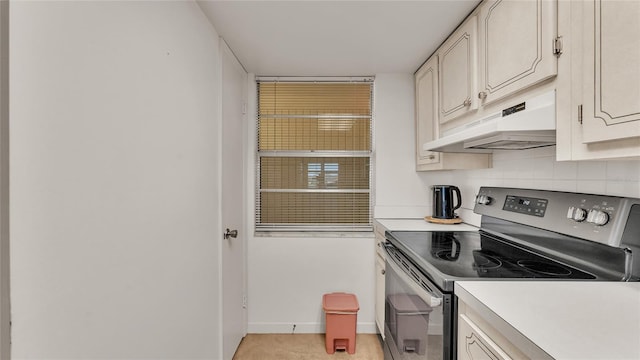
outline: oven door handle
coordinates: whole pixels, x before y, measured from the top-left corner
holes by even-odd
[[[423,287],[419,284],[413,279],[404,271],[400,267],[391,257],[387,262],[393,270],[413,291],[417,295],[428,305],[433,308],[437,307],[441,305],[443,301],[443,297],[428,290]],[[387,254],[388,257],[392,256],[391,254]]]

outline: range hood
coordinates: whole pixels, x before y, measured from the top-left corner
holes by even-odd
[[[423,144],[423,149],[428,151],[451,152],[474,152],[487,153],[496,150],[520,150],[555,145],[556,114],[555,107],[555,90],[537,96],[460,127],[445,131],[440,138]]]

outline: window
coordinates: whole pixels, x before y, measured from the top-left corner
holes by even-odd
[[[346,81],[301,80],[258,78],[257,160],[256,229],[266,231],[308,230],[319,231],[358,231],[371,230],[371,195],[372,115],[373,79],[369,78],[350,79]]]

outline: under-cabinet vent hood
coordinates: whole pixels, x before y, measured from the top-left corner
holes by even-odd
[[[423,149],[428,151],[451,152],[491,152],[495,150],[520,150],[555,145],[556,141],[555,134],[556,125],[555,96],[555,90],[535,97],[460,127],[445,131],[439,139],[423,144]]]

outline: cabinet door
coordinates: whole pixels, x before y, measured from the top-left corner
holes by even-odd
[[[607,140],[620,139],[640,136],[640,1],[603,1],[584,2],[583,43],[583,104],[582,111],[583,133],[583,143],[591,143]]]
[[[425,142],[432,141],[437,138],[438,124],[438,113],[437,109],[438,99],[438,67],[437,63],[438,57],[435,55],[423,65],[415,75],[415,100],[416,112],[415,116],[416,124],[416,163],[417,169],[422,165],[439,163],[440,159],[440,153],[428,151],[423,150],[422,146]]]
[[[513,1],[491,0],[483,3],[479,17],[479,64],[480,80],[479,91],[476,95],[483,105],[485,105],[552,77],[557,74],[557,58],[553,50],[554,41],[556,36],[556,1],[546,0],[531,0]]]
[[[448,38],[438,53],[439,59],[440,117],[438,121],[442,124],[475,110],[478,106],[477,91],[477,19],[475,15],[468,18],[466,22]]]
[[[466,315],[462,314],[458,316],[458,360],[507,360],[511,358],[496,344],[470,319]]]
[[[375,318],[376,324],[380,333],[383,338],[385,337],[384,330],[385,308],[385,264],[384,260],[381,256],[377,255],[376,258],[376,283],[375,314]]]

